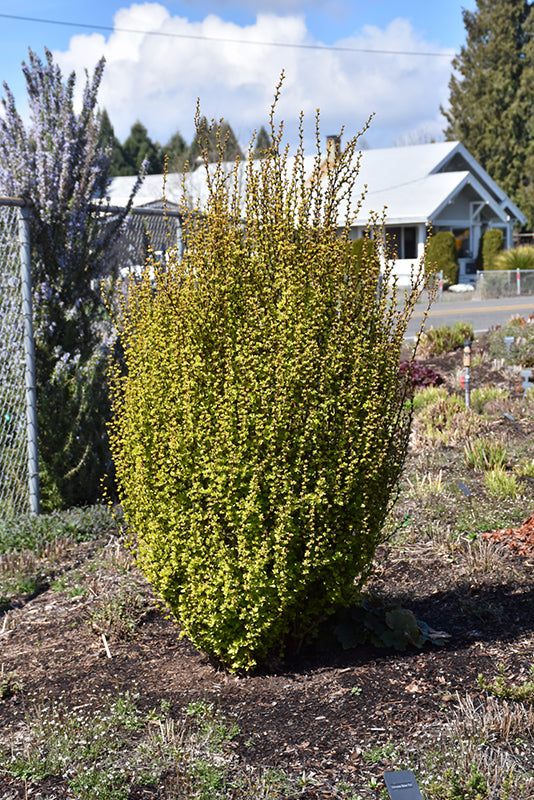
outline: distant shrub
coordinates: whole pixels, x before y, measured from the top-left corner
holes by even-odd
[[[353,257],[355,258],[360,270],[363,263],[369,264],[372,260],[377,258],[376,246],[372,239],[367,236],[364,236],[351,241],[349,246]]]
[[[115,371],[113,390],[115,416],[111,438],[125,515],[136,541],[139,566],[180,622],[183,632],[201,649],[233,670],[250,670],[270,655],[301,644],[333,610],[353,604],[368,575],[398,483],[408,445],[411,385],[398,372],[406,325],[419,291],[411,290],[401,311],[390,303],[387,292],[378,292],[379,281],[391,282],[391,267],[380,277],[380,260],[364,251],[360,263],[347,246],[347,231],[340,236],[338,215],[355,183],[354,158],[357,138],[350,141],[326,175],[317,166],[313,181],[305,181],[302,144],[291,170],[273,125],[272,150],[263,158],[229,170],[220,160],[210,171],[209,196],[202,214],[185,214],[185,254],[170,253],[166,269],[154,265],[154,280],[142,279],[124,299],[120,328],[128,374]]]
[[[482,269],[486,270],[501,269],[498,265],[497,257],[503,248],[503,232],[499,229],[490,229],[483,234],[481,246],[482,252]]]
[[[455,285],[458,280],[459,267],[456,254],[455,239],[452,231],[441,231],[429,237],[425,257],[425,267],[427,271],[443,271],[444,282],[448,285]]]
[[[473,326],[467,323],[456,322],[453,326],[442,326],[438,328],[431,327],[424,331],[421,336],[420,345],[420,351],[428,355],[438,355],[450,352],[463,346],[465,339],[473,340],[474,335]]]
[[[534,270],[534,247],[525,245],[507,251],[503,251],[496,256],[493,269],[504,270]]]
[[[417,361],[405,361],[400,363],[400,372],[409,379],[414,389],[423,387],[436,386],[443,384],[444,380],[440,373],[432,368]]]
[[[488,346],[488,353],[491,358],[498,359],[504,359],[507,363],[527,368],[534,368],[534,323],[526,321],[523,317],[514,317],[504,326],[497,329],[490,334]],[[514,337],[509,351],[504,341],[504,337]]]

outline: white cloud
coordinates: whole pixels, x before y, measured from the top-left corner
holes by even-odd
[[[446,101],[450,64],[447,58],[306,49],[303,45],[316,45],[301,15],[258,14],[255,23],[244,27],[212,15],[197,23],[171,14],[161,4],[148,2],[122,9],[115,15],[115,31],[107,37],[98,34],[73,36],[68,51],[54,55],[64,71],[92,69],[102,54],[107,62],[100,94],[100,104],[107,109],[119,139],[124,139],[136,118],[142,121],[152,137],[163,143],[177,130],[190,142],[197,96],[205,116],[228,119],[242,144],[247,144],[253,129],[267,122],[274,91],[282,70],[286,76],[278,108],[277,119],[284,119],[288,138],[294,139],[300,110],[304,111],[307,121],[306,135],[313,136],[315,110],[320,107],[322,134],[337,133],[344,124],[347,137],[353,135],[372,112],[376,115],[366,139],[372,145],[390,145],[401,136],[424,128],[439,131],[443,126],[438,105]],[[443,52],[435,43],[425,42],[406,19],[396,18],[384,29],[367,25],[356,35],[338,42],[339,47],[378,50]],[[174,36],[131,33],[125,31],[153,31]],[[301,47],[269,46],[268,41]]]

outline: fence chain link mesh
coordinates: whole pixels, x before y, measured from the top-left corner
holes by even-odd
[[[35,507],[31,494],[35,489],[36,457],[32,457],[28,442],[29,429],[27,402],[27,354],[25,350],[24,300],[21,273],[21,248],[30,243],[21,241],[21,202],[0,198],[0,334],[1,338],[0,357],[0,520],[34,511]],[[122,232],[114,243],[116,262],[119,266],[122,280],[142,274],[149,251],[163,259],[170,248],[181,245],[181,216],[175,212],[164,213],[162,208],[132,210]],[[102,218],[113,223],[113,212],[111,208]],[[29,305],[25,313],[32,313]]]
[[[523,295],[530,295],[534,294],[534,270],[509,270],[481,271],[477,272],[476,288],[480,298],[484,299],[488,298],[509,297]]]
[[[20,267],[19,219],[21,210],[15,206],[3,205],[0,200],[0,334],[1,338],[0,361],[0,517],[30,512],[29,490],[25,371],[24,330],[22,304],[22,285]]]
[[[178,212],[165,210],[161,208],[136,208],[132,209],[128,217],[124,228],[115,245],[115,258],[119,266],[119,276],[123,279],[133,276],[140,277],[150,254],[156,261],[165,261],[165,254],[170,250],[177,247],[181,253],[182,245],[182,235],[181,216]]]

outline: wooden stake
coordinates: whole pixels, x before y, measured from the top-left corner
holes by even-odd
[[[108,659],[111,659],[112,657],[108,644],[105,634],[102,633],[102,638],[104,646]]]

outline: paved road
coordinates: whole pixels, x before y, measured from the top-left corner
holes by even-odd
[[[484,332],[493,326],[506,324],[512,316],[520,315],[527,318],[534,313],[534,296],[525,296],[501,298],[492,298],[481,300],[470,296],[457,300],[445,300],[440,302],[436,301],[432,306],[426,321],[425,327],[433,326],[435,328],[446,325],[452,325],[457,321],[464,322],[472,324],[475,332]],[[425,306],[418,304],[410,321],[406,334],[407,338],[413,338],[421,327],[425,310]]]

